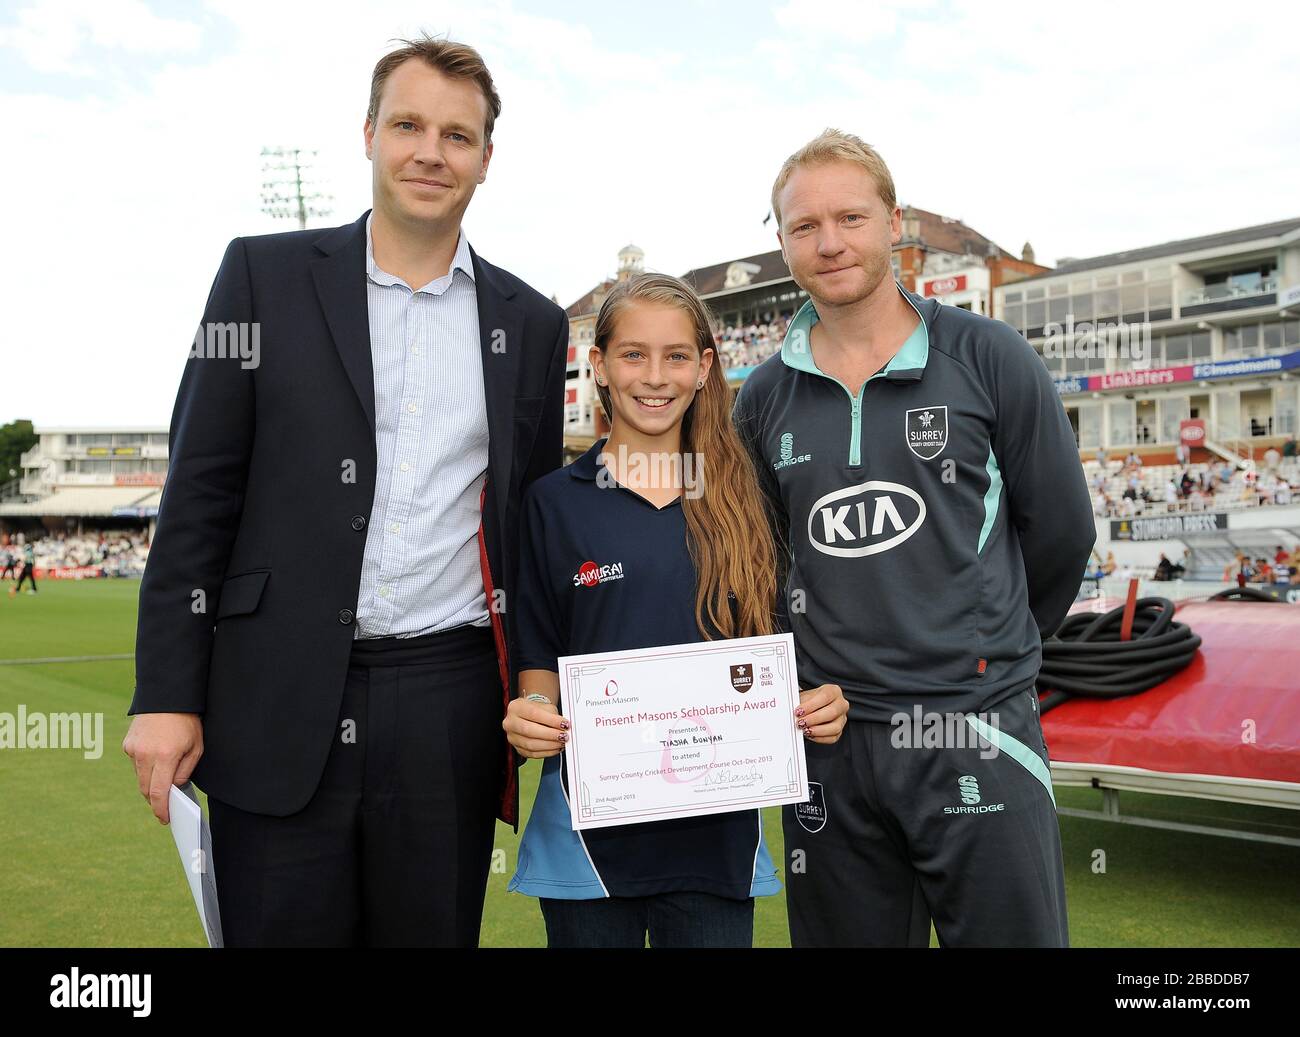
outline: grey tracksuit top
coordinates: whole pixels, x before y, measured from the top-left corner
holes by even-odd
[[[1045,366],[1027,342],[1006,324],[911,294],[897,286],[922,320],[895,356],[852,397],[842,382],[818,370],[808,343],[818,317],[810,299],[794,317],[781,350],[751,373],[738,395],[733,418],[753,459],[770,508],[783,566],[785,619],[794,633],[801,684],[839,683],[851,704],[850,719],[882,722],[917,705],[938,712],[974,712],[1033,682],[1041,663],[1041,640],[1057,629],[1076,595],[1095,537],[1091,503],[1071,427]]]

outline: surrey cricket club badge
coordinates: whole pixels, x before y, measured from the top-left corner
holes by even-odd
[[[939,455],[946,445],[948,434],[948,406],[932,406],[907,410],[906,415],[906,441],[908,447],[914,455],[923,460],[929,460]]]
[[[799,823],[807,832],[814,833],[818,832],[825,826],[827,819],[827,811],[822,783],[810,781],[808,785],[810,797],[808,801],[794,805],[795,816]]]

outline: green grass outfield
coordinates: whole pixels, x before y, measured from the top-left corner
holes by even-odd
[[[104,713],[102,757],[88,760],[77,750],[0,750],[0,946],[201,946],[204,941],[169,831],[155,821],[136,790],[133,770],[120,749],[133,682],[133,662],[127,660],[0,665],[0,712],[16,713],[20,703],[30,711]],[[1300,849],[1069,818],[1061,818],[1072,941],[1075,946],[1300,946]],[[42,582],[39,595],[0,596],[0,659],[126,654],[133,650],[137,581]],[[481,938],[484,946],[541,946],[545,940],[540,914],[533,900],[504,891],[513,867],[518,837],[499,825],[497,846],[506,852],[506,870],[492,875]],[[1125,811],[1203,823],[1209,818],[1297,834],[1300,816],[1287,812],[1198,801],[1125,794]],[[755,941],[758,946],[788,945],[782,896],[758,900]],[[1099,807],[1098,792],[1061,788],[1060,806]],[[779,814],[764,812],[769,848],[779,863],[783,855]],[[534,762],[522,770],[524,809],[531,803],[540,767]],[[1105,874],[1093,873],[1094,851],[1105,851]]]

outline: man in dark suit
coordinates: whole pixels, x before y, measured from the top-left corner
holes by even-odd
[[[477,942],[496,818],[517,824],[516,762],[500,727],[512,690],[509,594],[514,587],[520,500],[529,483],[560,464],[567,325],[563,312],[515,277],[479,258],[461,232],[462,217],[489,164],[500,101],[481,57],[470,47],[424,37],[389,54],[375,67],[365,128],[366,153],[373,165],[373,210],[348,227],[237,239],[227,249],[184,373],[172,419],[169,473],[140,597],[134,718],[124,744],[156,816],[167,823],[169,790],[192,777],[208,796],[215,874],[226,943],[233,945],[473,945]]]

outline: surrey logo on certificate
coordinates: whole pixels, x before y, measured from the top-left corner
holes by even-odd
[[[559,658],[562,709],[570,722],[570,740],[564,754],[572,824],[578,830],[803,802],[809,798],[803,737],[793,718],[799,695],[792,634],[783,634]]]

